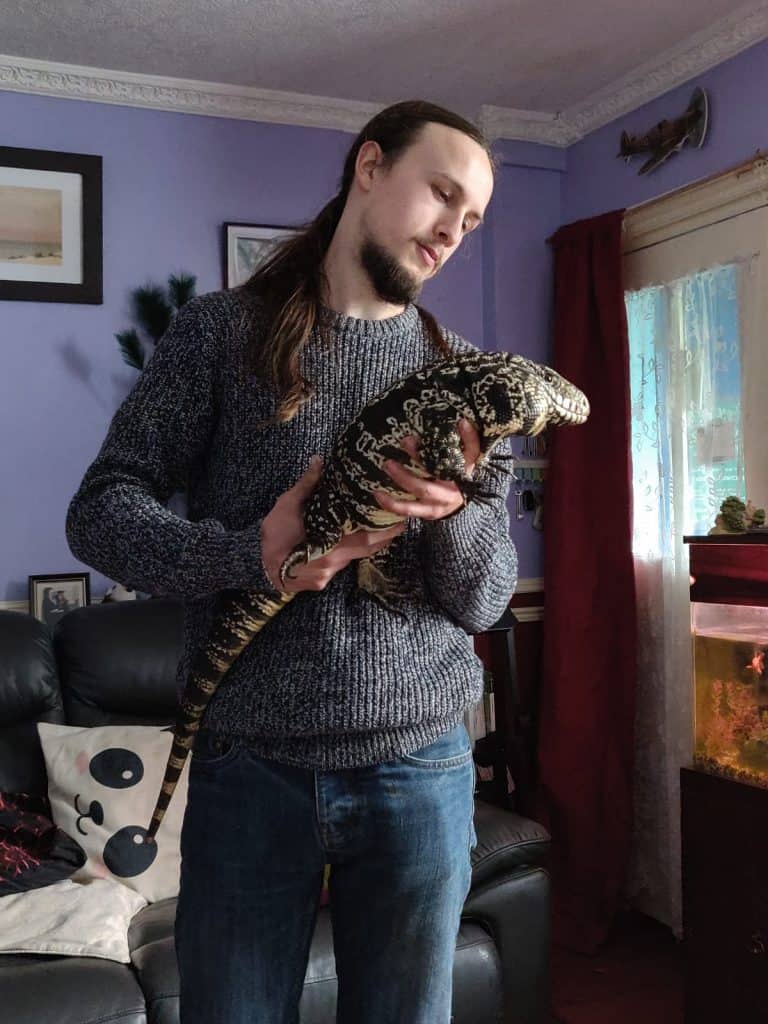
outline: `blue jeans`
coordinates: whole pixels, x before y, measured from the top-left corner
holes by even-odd
[[[176,945],[181,981],[181,1024],[298,1024],[300,1002],[326,862],[331,864],[329,890],[338,990],[337,1024],[450,1024],[453,962],[461,912],[470,884],[470,851],[477,841],[473,825],[474,766],[468,733],[462,724],[423,749],[387,763],[337,771],[303,769],[260,758],[240,742],[223,745],[201,731],[192,756],[187,806],[182,833],[182,871],[176,922]]]

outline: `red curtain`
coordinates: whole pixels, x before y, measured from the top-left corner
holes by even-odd
[[[553,837],[554,941],[582,952],[594,952],[606,936],[615,914],[628,865],[632,826],[633,727],[636,679],[636,612],[631,537],[631,472],[628,337],[622,280],[621,237],[623,210],[562,227],[550,239],[555,258],[554,349],[553,366],[586,393],[592,408],[587,424],[552,431],[545,501],[544,603],[542,685],[539,719],[539,782],[536,813]]]

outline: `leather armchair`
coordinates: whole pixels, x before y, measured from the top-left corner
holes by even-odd
[[[46,773],[35,724],[42,721],[88,726],[115,723],[170,725],[176,715],[175,670],[181,646],[182,608],[176,600],[154,599],[143,601],[93,605],[66,614],[53,633],[31,616],[0,610],[0,791],[46,793]],[[545,1024],[549,992],[549,879],[546,869],[550,838],[542,825],[477,799],[474,821],[479,843],[473,853],[473,876],[457,939],[454,973],[453,1024]],[[113,1024],[178,1024],[178,981],[173,938],[175,898],[148,905],[133,918],[129,933],[131,965],[92,958],[0,954],[0,1002],[4,1018],[17,1024],[94,1024],[108,1020]],[[301,1024],[334,1024],[336,988],[329,907],[322,907],[318,916],[301,1003]]]

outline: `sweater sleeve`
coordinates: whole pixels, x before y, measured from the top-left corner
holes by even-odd
[[[240,530],[229,530],[214,518],[191,522],[165,507],[170,495],[186,486],[187,479],[210,442],[216,415],[216,381],[227,321],[211,296],[198,296],[181,309],[159,342],[136,384],[116,412],[100,450],[71,501],[66,518],[66,537],[75,557],[115,581],[147,593],[197,597],[231,587],[273,591],[262,565],[260,541],[261,519]]]
[[[487,505],[475,500],[453,515],[439,520],[424,520],[423,536],[424,570],[428,588],[434,600],[468,633],[482,632],[498,620],[506,609],[517,583],[517,552],[509,534],[509,516],[506,502],[510,487],[510,475],[502,469],[481,463],[476,467],[473,478],[482,482],[483,489],[493,493]],[[496,444],[494,452],[511,453],[511,445],[507,439]]]

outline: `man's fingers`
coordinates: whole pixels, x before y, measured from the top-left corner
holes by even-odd
[[[304,472],[289,489],[284,492],[277,501],[281,500],[292,508],[295,506],[301,508],[306,501],[311,495],[321,475],[324,465],[322,457],[315,455]]]
[[[308,467],[300,478],[296,482],[293,489],[297,488],[301,491],[305,491],[309,492],[315,485],[323,469],[323,458],[315,454],[312,458]]]
[[[405,523],[400,523],[381,531],[361,531],[348,535],[326,554],[305,564],[300,562],[293,567],[291,576],[286,588],[289,592],[299,588],[299,584],[317,590],[322,590],[339,570],[345,567],[354,560],[369,556],[386,545],[397,536],[405,531]]]
[[[480,435],[476,427],[467,418],[463,418],[460,422],[460,431],[463,442],[463,446],[465,461],[468,471],[472,471],[480,455],[481,450]]]
[[[381,531],[360,531],[349,536],[349,547],[354,550],[358,550],[364,553],[366,550],[382,546],[384,545],[405,531],[405,525],[398,525]]]
[[[410,456],[414,457],[417,455],[418,448],[417,441],[414,435],[406,435],[401,442],[401,447],[407,451]]]
[[[362,530],[348,535],[330,552],[319,561],[321,565],[327,559],[335,561],[339,557],[345,562],[360,557],[365,557],[384,546],[405,531],[405,524],[395,524],[395,526],[381,531],[374,531]]]

